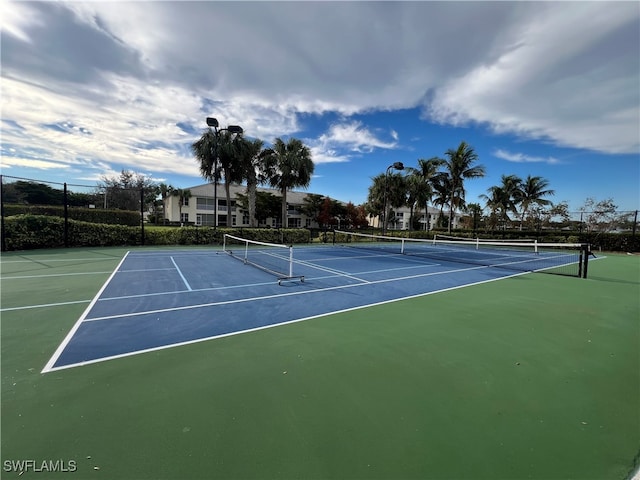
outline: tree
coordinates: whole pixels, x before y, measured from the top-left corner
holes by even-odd
[[[109,176],[103,175],[98,185],[99,190],[105,195],[105,205],[109,208],[135,211],[140,210],[140,206],[141,190],[143,193],[143,209],[146,205],[153,204],[158,195],[158,186],[148,177],[142,174],[127,170],[122,170],[119,176]]]
[[[438,226],[443,227],[445,222],[444,211],[445,206],[448,206],[449,199],[449,195],[451,188],[451,183],[448,175],[443,174],[433,178],[432,185],[435,195],[432,199],[433,205],[440,208],[439,220]]]
[[[406,177],[398,173],[394,173],[386,176],[386,195],[387,215],[385,215],[385,231],[393,212],[393,219],[394,227],[396,222],[395,213],[390,209],[396,209],[405,206],[407,203],[407,197],[408,187]]]
[[[464,200],[465,196],[464,181],[470,179],[484,177],[485,173],[485,167],[481,165],[472,165],[477,161],[478,157],[473,148],[463,141],[456,149],[450,149],[445,152],[446,159],[445,162],[446,171],[450,181],[449,204],[450,208],[449,215],[449,224],[448,231],[451,232],[453,217],[456,210],[464,207]]]
[[[227,225],[231,222],[231,207],[230,186],[234,181],[238,182],[242,181],[242,154],[243,145],[239,145],[240,134],[232,133],[226,130],[222,130],[215,132],[209,127],[203,134],[200,139],[193,143],[191,147],[192,152],[200,164],[200,172],[203,178],[214,183],[214,188],[224,175],[224,182],[227,206]],[[214,205],[215,213],[217,219],[217,205]]]
[[[502,175],[501,180],[501,185],[493,186],[487,190],[490,195],[480,195],[480,198],[486,199],[486,205],[491,211],[491,218],[493,226],[495,226],[496,220],[501,221],[504,229],[510,221],[509,212],[517,214],[517,209],[516,202],[519,195],[522,180],[518,177],[514,175]]]
[[[466,208],[466,212],[469,214],[468,221],[469,224],[464,227],[471,229],[475,232],[478,228],[480,221],[482,217],[482,208],[480,204],[476,203],[469,203]]]
[[[388,224],[391,217],[392,209],[404,206],[407,202],[407,183],[404,176],[397,173],[389,174],[382,173],[372,178],[373,183],[369,188],[367,204],[369,213],[378,216],[382,216],[382,224],[383,231],[387,229]],[[386,212],[385,209],[385,200],[386,202]]]
[[[255,217],[258,223],[266,223],[267,218],[276,218],[280,213],[281,202],[280,197],[268,192],[256,191],[255,210]],[[236,195],[237,203],[244,209],[248,211],[249,207],[249,199],[248,195],[238,193]]]
[[[360,228],[368,226],[368,221],[367,221],[365,208],[362,206],[355,206],[352,202],[348,202],[345,208],[346,209],[345,220],[346,225],[352,228]]]
[[[589,196],[580,208],[581,216],[581,226],[583,222],[588,232],[596,231],[603,232],[611,231],[615,228],[617,205],[614,204],[613,199],[609,198],[599,201]]]
[[[545,179],[539,176],[534,176],[528,175],[526,179],[520,182],[520,186],[516,194],[515,202],[521,206],[520,223],[520,230],[522,230],[525,217],[532,205],[543,206],[551,205],[551,201],[541,198],[545,196],[554,195],[554,190],[547,189],[549,182]]]
[[[408,181],[409,190],[408,195],[408,202],[412,210],[411,215],[410,225],[413,226],[413,207],[418,213],[423,205],[426,213],[427,222],[425,226],[429,230],[428,220],[429,216],[428,211],[428,204],[431,200],[434,192],[434,184],[443,173],[437,170],[446,162],[438,157],[433,157],[429,159],[419,159],[417,168],[408,167],[409,176]]]
[[[371,179],[372,183],[368,190],[368,194],[366,206],[367,212],[373,217],[377,217],[382,220],[384,216],[384,200],[385,184],[386,178],[385,174],[379,174]],[[378,227],[380,227],[380,220],[378,221]]]
[[[297,187],[308,188],[314,171],[314,165],[309,147],[303,144],[299,139],[291,138],[285,143],[281,138],[276,138],[272,149],[265,157],[265,164],[267,168],[269,178],[268,179],[270,186],[279,190],[281,194],[281,205],[282,223],[283,227],[287,227],[287,205],[286,198],[288,190]]]
[[[319,217],[325,197],[323,195],[315,194],[307,194],[303,200],[303,204],[300,209],[303,214],[317,222],[320,225]]]
[[[19,180],[14,183],[8,183],[3,185],[3,197],[5,202],[10,203],[22,203],[34,205],[64,205],[64,197],[63,190],[54,188],[46,184],[28,181]]]
[[[261,139],[248,140],[244,138],[239,138],[236,143],[240,157],[240,161],[237,167],[239,171],[233,173],[234,179],[238,181],[246,181],[246,190],[248,198],[247,207],[249,214],[249,222],[251,227],[257,227],[256,204],[257,186],[267,182],[270,175],[269,166],[267,162],[268,157],[272,154],[272,149],[263,149],[264,143]]]

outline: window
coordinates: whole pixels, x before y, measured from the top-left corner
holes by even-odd
[[[206,226],[215,226],[215,216],[212,214],[197,214],[196,219],[196,223],[197,225]]]
[[[221,211],[226,211],[227,209],[227,203],[226,199],[222,198],[218,198],[218,210]],[[236,202],[235,200],[231,200],[231,208],[232,210],[236,208]]]
[[[300,228],[301,226],[301,219],[299,218],[289,218],[288,221],[288,227],[291,228]]]
[[[202,198],[198,197],[196,200],[196,206],[197,210],[212,210],[212,212],[215,208],[214,203],[214,199],[212,198]]]
[[[187,197],[183,197],[182,200],[182,206],[189,206],[189,198]]]
[[[189,214],[187,213],[181,213],[181,223],[188,223],[189,221]]]

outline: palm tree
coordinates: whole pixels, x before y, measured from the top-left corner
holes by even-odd
[[[217,192],[217,186],[220,180],[220,171],[217,159],[218,145],[218,135],[209,127],[203,134],[200,139],[195,142],[191,145],[192,152],[198,161],[201,176],[214,184],[214,192]],[[214,205],[214,225],[217,226],[217,205]],[[217,203],[217,194],[214,194],[214,202]]]
[[[276,188],[281,192],[282,200],[282,223],[283,227],[287,227],[287,203],[286,198],[287,190],[297,187],[307,188],[309,186],[315,167],[311,157],[311,151],[300,139],[290,138],[286,143],[279,138],[276,138],[272,149],[265,157],[265,162],[269,176],[268,181],[271,187]]]
[[[232,183],[241,182],[243,173],[242,160],[243,143],[239,141],[242,137],[238,134],[232,133],[226,130],[222,130],[218,132],[218,159],[223,173],[227,211],[227,217],[226,226],[232,225],[232,207],[230,191],[230,186]]]
[[[482,208],[480,204],[476,203],[471,203],[467,205],[467,211],[470,215],[471,227],[474,233],[477,231],[478,223],[482,216]]]
[[[517,215],[517,200],[521,186],[522,180],[515,175],[502,175],[501,180],[501,185],[493,186],[487,190],[490,195],[479,195],[486,201],[486,205],[491,211],[494,217],[501,221],[505,228],[510,219],[508,214],[511,212]]]
[[[486,202],[486,206],[491,212],[490,220],[493,228],[496,226],[496,220],[501,220],[505,226],[508,219],[507,209],[508,210],[509,197],[501,186],[493,186],[488,189],[489,195],[480,195]]]
[[[432,197],[435,189],[434,184],[438,182],[438,177],[443,175],[438,170],[446,161],[437,157],[433,157],[429,159],[418,159],[418,168],[408,167],[409,176],[410,199],[415,201],[416,211],[417,213],[424,204],[425,208],[427,221],[425,226],[428,230],[428,204]],[[411,223],[413,223],[413,211],[411,214]],[[411,202],[411,207],[413,207],[413,202]]]
[[[272,153],[272,149],[263,149],[264,143],[261,139],[247,140],[243,138],[238,143],[240,154],[239,175],[234,175],[234,177],[239,177],[239,181],[246,180],[246,189],[248,200],[248,206],[250,227],[257,227],[256,207],[257,186],[266,183],[269,177],[268,167],[266,160]]]
[[[369,188],[367,203],[369,215],[377,216],[382,219],[382,231],[386,231],[391,215],[391,209],[401,207],[407,204],[407,193],[408,189],[405,177],[398,173],[388,174],[382,173],[372,178],[373,183]],[[386,212],[385,209],[385,199],[386,201]]]
[[[445,152],[446,158],[445,165],[450,182],[449,203],[450,208],[449,215],[449,226],[448,230],[450,234],[455,209],[464,207],[465,188],[464,190],[464,180],[475,178],[484,177],[485,173],[485,167],[481,165],[473,166],[478,157],[473,148],[462,140],[457,149],[450,149]]]
[[[210,128],[203,133],[200,139],[191,146],[192,151],[200,163],[200,172],[203,177],[214,183],[214,189],[224,175],[227,207],[227,224],[230,224],[231,211],[230,184],[238,180],[241,176],[241,147],[238,142],[239,134],[229,132],[226,129],[215,132]],[[214,205],[215,215],[217,219],[217,205]]]
[[[382,219],[385,212],[383,212],[384,208],[384,194],[386,186],[386,175],[382,173],[371,179],[372,183],[368,190],[367,205],[367,211],[370,216],[374,217],[378,217],[378,227],[380,227],[380,219]]]
[[[387,211],[385,212],[384,231],[386,231],[388,224],[391,219],[392,208],[397,209],[406,205],[408,201],[408,184],[405,176],[399,173],[394,173],[390,175],[386,175],[386,199]],[[396,222],[395,213],[394,214],[394,227]]]
[[[431,199],[434,205],[440,207],[439,221],[441,221],[444,225],[444,209],[448,204],[450,191],[451,189],[449,176],[445,172],[433,178],[432,185],[435,196]],[[437,226],[443,226],[442,224]]]
[[[522,181],[519,189],[516,194],[516,198],[522,209],[520,219],[520,230],[522,230],[525,217],[531,205],[546,206],[551,205],[552,201],[542,198],[545,196],[554,195],[554,190],[547,189],[549,182],[545,179],[539,176],[534,176],[528,175],[526,179]]]

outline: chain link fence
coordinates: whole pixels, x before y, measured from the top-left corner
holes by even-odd
[[[151,238],[145,239],[145,222],[160,224],[164,216],[157,188],[137,186],[120,186],[107,183],[90,185],[59,183],[34,179],[0,175],[1,251],[32,248],[53,247],[155,244],[163,240]],[[548,208],[531,208],[522,218],[480,210],[462,214],[458,230],[460,234],[547,239],[554,242],[562,241],[590,243],[597,249],[633,252],[640,251],[638,211],[619,211],[611,203],[601,202],[607,208],[570,211],[562,204]],[[180,231],[178,242],[192,242],[191,236],[195,236],[199,242],[210,241],[213,234],[202,229],[193,232]]]
[[[0,193],[1,243],[2,251],[11,250],[17,247],[26,248],[46,243],[51,247],[67,247],[94,243],[95,239],[87,238],[87,229],[83,229],[81,223],[108,225],[116,225],[129,228],[128,240],[134,244],[145,244],[144,223],[145,214],[148,210],[143,188],[60,183],[33,179],[0,175]],[[42,217],[49,217],[46,222]]]

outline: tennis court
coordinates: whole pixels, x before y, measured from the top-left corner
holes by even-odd
[[[517,251],[502,244],[480,249],[457,242],[438,244],[415,241],[408,245],[402,240],[384,237],[384,242],[376,241],[383,237],[358,236],[336,246],[298,247],[293,252],[293,247],[250,241],[228,235],[223,250],[183,251],[128,252],[43,370],[47,371],[235,334],[335,313],[495,280],[524,271],[541,268],[579,268],[579,261],[573,251],[540,251],[517,245]]]
[[[590,263],[587,279],[559,275],[529,274],[501,266],[503,259],[490,266],[371,248],[355,249],[348,246],[294,248],[294,256],[253,248],[250,253],[277,259],[277,264],[258,269],[214,248],[79,249],[2,254],[2,444],[3,476],[18,478],[22,473],[9,467],[25,459],[75,461],[77,478],[375,478],[490,479],[629,478],[637,467],[640,448],[639,314],[640,264],[638,256],[601,255]],[[27,467],[20,478],[49,478]],[[551,270],[565,266],[536,266]]]

